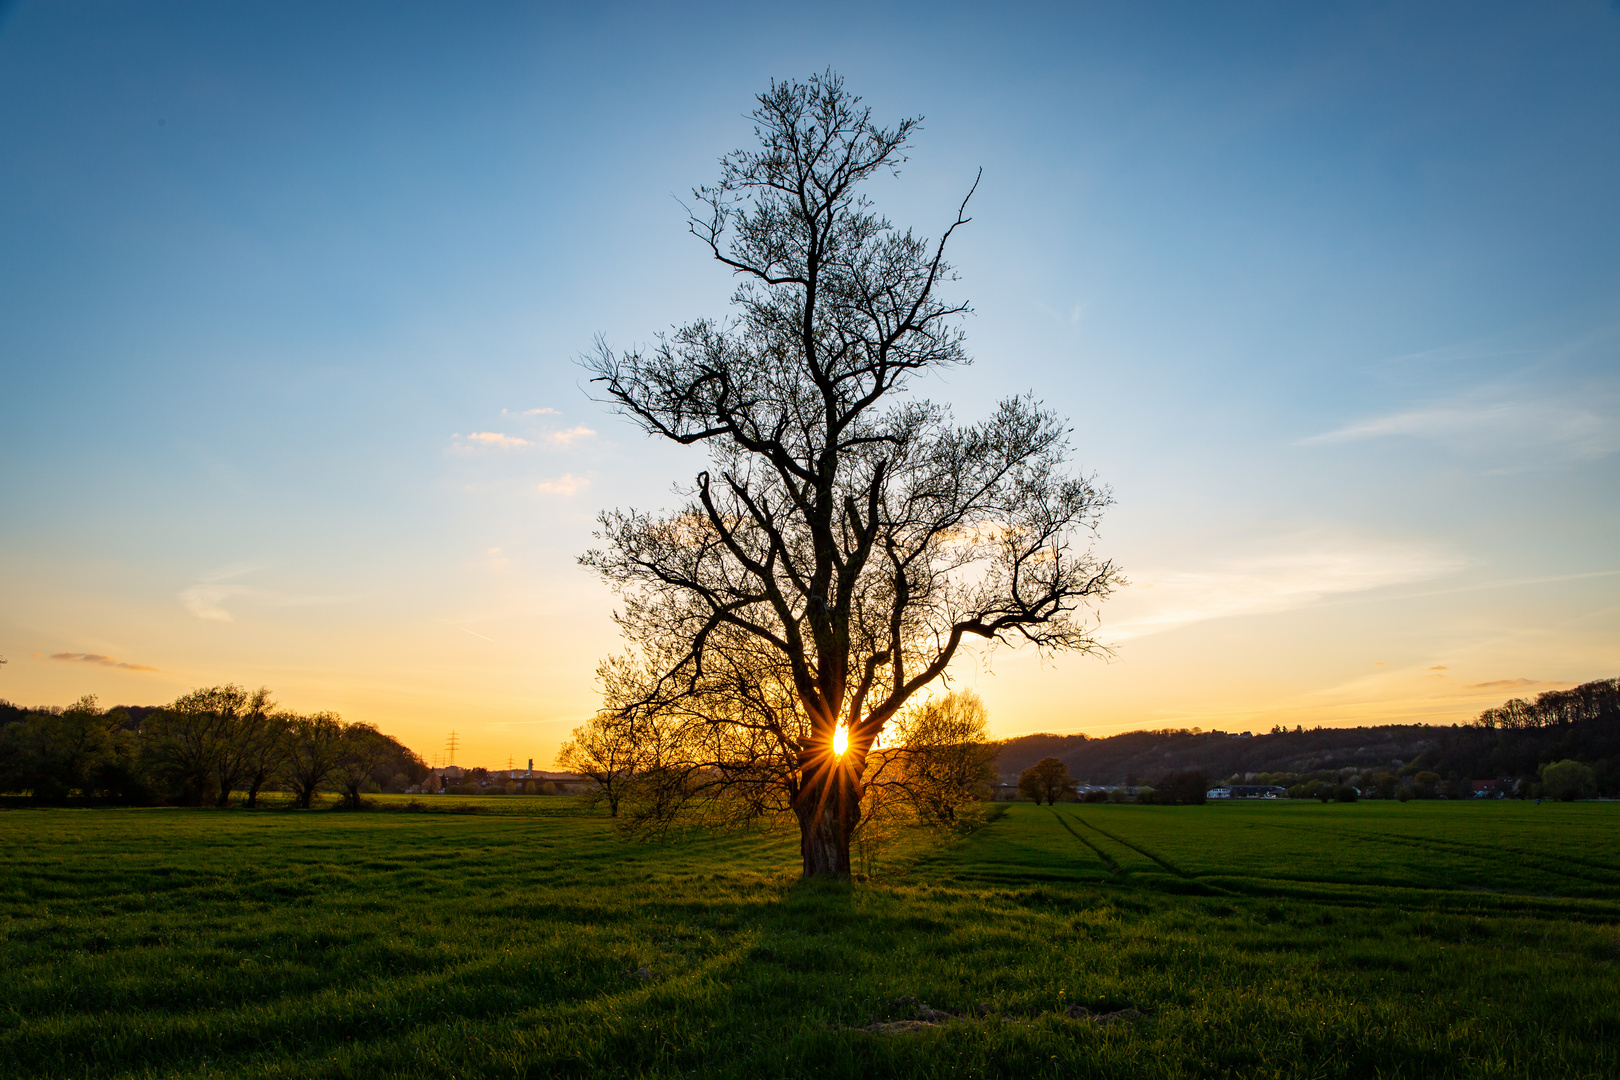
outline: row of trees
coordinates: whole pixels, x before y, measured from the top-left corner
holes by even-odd
[[[319,791],[338,791],[346,804],[357,807],[364,791],[419,782],[429,772],[417,754],[369,724],[343,722],[336,713],[297,714],[277,708],[267,689],[250,691],[234,684],[195,690],[158,709],[102,709],[91,695],[64,709],[8,710],[10,718],[0,729],[0,792],[31,795],[37,802],[58,803],[76,799],[133,803],[164,802],[225,807],[239,794],[251,808],[265,790],[291,791],[298,806],[308,808]]]

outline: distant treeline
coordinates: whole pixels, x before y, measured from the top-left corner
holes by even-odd
[[[1002,775],[1017,774],[1049,756],[1062,761],[1077,782],[1097,785],[1150,784],[1177,773],[1201,773],[1213,782],[1235,781],[1295,786],[1344,782],[1345,778],[1391,774],[1406,785],[1422,774],[1425,789],[1452,796],[1470,792],[1475,781],[1515,780],[1521,794],[1536,789],[1543,766],[1566,760],[1580,761],[1592,769],[1598,794],[1620,797],[1620,679],[1604,679],[1489,709],[1468,725],[1390,725],[1350,728],[1276,728],[1258,736],[1186,728],[1137,731],[1105,738],[1071,735],[1035,734],[1002,742],[996,770]]]
[[[1533,700],[1511,699],[1500,707],[1484,710],[1474,723],[1478,727],[1517,730],[1567,727],[1574,731],[1578,725],[1605,722],[1612,724],[1620,721],[1620,678],[1589,682],[1568,690],[1546,691]]]
[[[42,804],[88,802],[142,805],[158,803],[224,807],[236,800],[252,807],[263,791],[291,791],[297,804],[307,808],[319,791],[339,792],[347,805],[356,806],[366,791],[400,790],[422,781],[430,771],[417,754],[369,724],[343,722],[335,713],[297,714],[276,708],[266,689],[251,692],[235,684],[196,690],[165,706],[101,708],[91,695],[65,708],[22,708],[0,700],[0,793],[27,796]]]

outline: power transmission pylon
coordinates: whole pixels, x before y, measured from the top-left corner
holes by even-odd
[[[458,732],[452,731],[448,737],[446,747],[447,765],[455,765],[455,756],[459,743]]]

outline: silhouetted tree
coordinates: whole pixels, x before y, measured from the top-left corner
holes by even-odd
[[[309,809],[315,794],[326,785],[337,767],[343,750],[344,730],[341,720],[335,713],[323,712],[307,716],[298,716],[290,719],[284,777],[300,808]]]
[[[143,761],[156,777],[179,789],[185,802],[196,804],[210,802],[219,807],[228,806],[232,792],[246,782],[257,793],[254,779],[266,750],[269,692],[265,688],[250,692],[235,683],[190,691],[141,723],[141,751]]]
[[[252,723],[244,728],[241,755],[242,773],[248,796],[246,805],[250,808],[255,807],[259,793],[276,781],[287,759],[291,732],[294,716],[283,712],[270,712],[271,705],[267,696],[259,702],[252,717]]]
[[[1054,804],[1072,785],[1067,766],[1057,758],[1047,757],[1022,773],[1019,780],[1019,790],[1040,803]]]
[[[168,710],[185,723],[206,731],[212,750],[211,770],[215,806],[228,807],[232,792],[251,776],[253,760],[261,744],[269,706],[269,691],[263,688],[251,693],[234,683],[194,691],[178,699]]]
[[[639,775],[638,764],[647,754],[646,740],[637,738],[634,718],[611,712],[601,712],[585,725],[574,729],[571,739],[562,745],[555,760],[559,768],[579,774],[594,783],[588,798],[592,802],[606,803],[610,816],[616,818],[627,790]]]
[[[181,802],[187,805],[199,805],[216,801],[216,771],[227,756],[230,733],[212,699],[213,690],[198,690],[183,696],[170,705],[146,718],[142,725],[141,756],[146,769],[163,784],[178,793]]]
[[[1043,801],[1044,796],[1038,776],[1033,767],[1025,770],[1020,774],[1017,785],[1018,794],[1039,804]]]
[[[830,72],[803,82],[774,83],[753,114],[761,146],[722,158],[718,184],[698,190],[690,228],[738,279],[735,320],[691,322],[643,352],[600,349],[588,363],[608,401],[652,435],[708,448],[713,466],[699,473],[684,506],[661,517],[631,510],[601,516],[601,547],[582,558],[625,598],[617,617],[632,654],[605,668],[608,707],[658,737],[664,764],[643,779],[660,785],[649,824],[703,805],[721,819],[791,812],[798,820],[805,875],[847,875],[869,756],[892,718],[948,668],[965,641],[1026,641],[1043,650],[1095,650],[1095,641],[1072,613],[1111,591],[1116,571],[1077,543],[1109,501],[1106,492],[1068,471],[1066,423],[1030,398],[1006,399],[985,423],[958,426],[943,407],[902,395],[920,375],[968,362],[956,318],[967,306],[941,297],[940,286],[954,279],[944,251],[966,208],[933,244],[894,227],[859,192],[864,181],[898,167],[916,120],[883,129]]]
[[[1154,786],[1154,802],[1170,805],[1201,805],[1205,803],[1210,779],[1202,769],[1173,771],[1160,779]]]
[[[368,783],[374,782],[372,774],[379,767],[388,763],[394,754],[393,741],[380,734],[374,726],[361,723],[345,725],[338,741],[337,752],[331,774],[334,782],[344,796],[345,805],[352,809],[360,808],[360,798]]]

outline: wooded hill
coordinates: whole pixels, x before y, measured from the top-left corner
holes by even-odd
[[[1594,768],[1601,795],[1620,795],[1620,679],[1607,679],[1504,704],[1466,725],[1389,725],[1349,728],[1282,729],[1255,735],[1193,729],[1142,730],[1099,739],[1083,735],[1031,734],[1002,742],[996,768],[1005,781],[1048,755],[1064,762],[1076,782],[1101,785],[1148,783],[1173,772],[1201,771],[1213,781],[1272,776],[1271,782],[1350,768],[1361,772],[1377,769],[1410,775],[1429,770],[1450,781],[1536,777],[1539,765],[1566,759],[1582,761]]]

